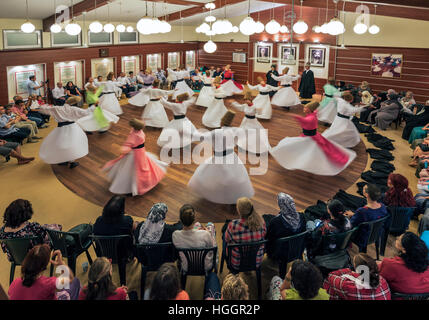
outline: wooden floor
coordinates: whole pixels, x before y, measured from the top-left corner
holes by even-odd
[[[367,163],[367,156],[363,142],[354,148],[357,153],[357,157],[351,165],[339,175],[330,177],[314,175],[303,171],[290,171],[283,168],[270,155],[267,174],[250,176],[255,190],[255,195],[253,199],[256,210],[261,214],[278,212],[276,197],[278,192],[284,192],[290,194],[295,200],[297,209],[301,210],[308,206],[313,204],[319,199],[325,201],[332,197],[339,189],[346,189],[356,182]],[[67,187],[79,196],[98,205],[103,206],[112,195],[108,190],[109,183],[101,169],[105,163],[119,155],[119,148],[127,136],[130,130],[127,122],[133,117],[139,118],[144,109],[127,104],[122,106],[124,113],[121,117],[120,121],[104,134],[95,133],[88,136],[89,144],[89,155],[79,160],[80,166],[72,170],[63,166],[53,165],[52,168],[58,179]],[[178,220],[180,207],[186,203],[192,204],[196,209],[198,213],[197,219],[201,222],[222,222],[226,219],[233,219],[237,217],[234,206],[215,204],[200,198],[187,188],[187,184],[198,165],[193,164],[170,164],[166,176],[159,185],[143,196],[127,197],[126,204],[126,213],[137,216],[146,217],[152,205],[157,202],[165,202],[168,206],[167,221],[173,222]],[[289,111],[273,106],[273,119],[266,121],[259,121],[268,129],[270,145],[275,146],[284,136],[296,136],[301,133],[301,129],[290,114],[302,114],[302,107]],[[162,129],[145,128],[146,138],[145,148],[150,152],[159,155],[160,149],[155,143]],[[188,118],[199,128],[203,127],[201,121],[205,108],[196,106],[188,108]],[[242,113],[238,112],[233,122],[232,126],[239,126],[243,117]],[[172,113],[167,109],[168,118],[173,119]],[[319,132],[325,130],[324,126],[319,126]],[[317,159],[314,159],[314,165],[317,166]],[[227,107],[231,104],[227,101]]]

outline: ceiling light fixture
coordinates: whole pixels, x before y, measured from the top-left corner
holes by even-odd
[[[26,21],[25,23],[21,25],[21,31],[25,33],[30,33],[34,32],[35,28],[35,26],[29,21],[28,10],[28,0],[26,0]]]

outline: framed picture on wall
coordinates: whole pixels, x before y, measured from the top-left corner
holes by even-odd
[[[233,52],[232,57],[232,62],[235,63],[246,63],[246,53],[237,52]]]
[[[169,52],[168,55],[168,68],[173,69],[179,68],[180,64],[180,56],[179,52]]]
[[[325,67],[325,60],[326,52],[326,48],[314,47],[309,47],[309,52],[308,56],[311,66],[318,67]]]
[[[294,47],[286,46],[282,46],[281,49],[281,64],[286,65],[294,65],[296,62],[296,48]]]
[[[265,45],[257,45],[256,51],[257,57],[257,62],[260,63],[270,63],[271,55],[271,46]]]
[[[401,76],[403,61],[403,54],[383,54],[373,53],[371,61],[371,76],[377,76],[389,78],[400,78]]]

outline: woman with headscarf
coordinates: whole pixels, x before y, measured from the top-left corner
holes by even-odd
[[[172,233],[176,230],[181,230],[183,225],[179,222],[173,225],[169,225],[165,223],[166,214],[168,210],[167,204],[163,203],[157,203],[152,206],[149,212],[146,220],[138,225],[136,229],[136,238],[138,243],[140,244],[163,243],[172,242]]]
[[[429,100],[427,100],[425,104],[421,110],[414,115],[406,119],[406,124],[403,131],[402,136],[403,139],[408,140],[411,134],[412,130],[416,127],[422,127],[428,124],[429,122]]]
[[[370,120],[373,115],[375,115],[375,118],[373,124],[382,130],[386,130],[389,125],[397,118],[399,113],[402,108],[398,100],[399,96],[396,93],[392,92],[387,94],[388,100],[382,103],[379,110],[372,111],[369,116]]]
[[[369,115],[373,112],[371,111],[377,110],[381,107],[381,103],[387,100],[387,93],[385,92],[380,92],[380,93],[374,96],[373,95],[373,100],[360,114],[359,120],[362,122],[366,122],[370,120]]]
[[[272,259],[277,259],[274,251],[275,241],[281,238],[291,236],[305,231],[306,227],[304,216],[298,212],[297,212],[293,198],[290,195],[280,192],[277,197],[279,207],[280,211],[278,215],[271,218],[269,222],[267,222],[269,215],[265,215],[263,216],[267,224],[267,231],[266,238],[268,241],[266,248],[267,255]]]

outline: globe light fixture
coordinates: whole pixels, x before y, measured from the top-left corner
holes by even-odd
[[[359,23],[354,26],[353,31],[357,34],[364,34],[367,30],[368,28],[366,24],[363,23]]]
[[[206,5],[205,3],[205,8],[211,10],[215,9],[216,7],[217,6],[213,3],[207,3]]]
[[[209,17],[208,15],[205,19],[206,22],[212,22],[216,21],[216,17],[211,15]]]
[[[126,27],[122,24],[120,24],[116,26],[116,30],[121,33],[126,31]]]
[[[223,21],[223,25],[222,27],[224,34],[227,34],[232,32],[233,26],[231,22],[229,20],[225,19]]]
[[[134,31],[134,28],[132,26],[128,26],[126,29],[127,33],[128,31],[129,33]]]
[[[171,23],[166,22],[168,21],[163,20],[162,23],[163,26],[162,29],[161,33],[168,33],[170,32],[172,28],[170,24]]]
[[[27,21],[27,22],[21,25],[21,31],[25,33],[30,33],[34,32],[35,28],[35,27],[31,22]]]
[[[248,16],[240,23],[239,28],[241,33],[245,35],[251,35],[255,33],[256,31],[256,24],[254,20],[249,16]]]
[[[216,51],[217,47],[217,45],[211,40],[209,40],[209,41],[205,43],[203,48],[205,52],[210,53],[212,53]]]
[[[281,32],[279,33],[288,33],[289,31],[288,27],[285,25],[283,25],[281,26],[279,31]]]
[[[53,33],[57,33],[61,32],[62,28],[61,25],[60,25],[56,23],[52,25],[51,24],[50,31]]]
[[[236,26],[233,26],[232,32],[235,33],[237,33],[239,30],[240,29]]]
[[[255,32],[258,33],[262,33],[264,31],[265,27],[263,23],[259,21],[258,20],[255,24]]]
[[[344,25],[338,18],[334,18],[328,23],[327,28],[327,32],[331,35],[336,35],[343,34],[345,31]]]
[[[108,24],[105,24],[103,28],[104,32],[109,33],[110,33],[114,32],[115,28],[116,27],[112,24],[110,23],[106,23]]]
[[[281,26],[280,25],[276,20],[272,19],[267,23],[265,27],[265,31],[270,34],[275,34],[279,32]]]
[[[318,25],[317,25],[313,27],[312,30],[317,33],[320,33],[321,31],[321,27]]]
[[[222,20],[217,20],[217,21],[213,23],[212,28],[213,31],[218,34],[222,34],[223,28],[223,24]]]
[[[320,31],[320,32],[325,34],[328,33],[328,25],[329,24],[325,23],[321,26]]]
[[[210,30],[210,26],[206,23],[204,23],[199,26],[200,30],[201,33],[205,33]]]
[[[137,29],[141,34],[148,35],[152,33],[151,29],[152,27],[152,19],[146,16],[145,16],[137,22]]]
[[[67,24],[65,28],[65,32],[69,35],[71,35],[73,36],[77,35],[81,32],[81,28],[79,24],[78,24],[73,21],[71,23]]]
[[[377,25],[373,24],[375,25],[370,26],[370,29],[369,27],[368,31],[370,34],[375,34],[379,33],[380,29]]]
[[[298,34],[302,34],[306,33],[308,29],[308,25],[302,20],[298,20],[293,26],[293,31]]]
[[[102,31],[103,30],[103,26],[99,21],[96,21],[92,22],[89,26],[89,28],[90,32],[94,33],[98,33]]]

